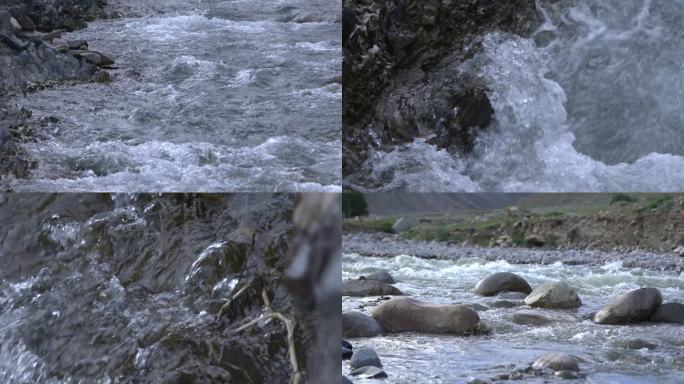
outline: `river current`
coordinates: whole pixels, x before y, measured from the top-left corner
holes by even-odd
[[[680,24],[684,9],[684,2],[677,0],[572,0],[552,1],[537,0],[537,7],[544,17],[544,24],[528,39],[501,33],[490,33],[482,38],[482,51],[471,60],[452,69],[479,77],[487,86],[494,113],[492,125],[479,137],[471,156],[464,158],[438,149],[422,138],[388,152],[375,152],[369,161],[376,190],[404,189],[414,191],[469,192],[478,191],[679,191],[684,185],[684,118],[680,107],[684,99],[684,37]]]
[[[624,326],[603,326],[582,318],[599,309],[617,295],[629,290],[645,286],[659,288],[665,301],[684,302],[684,275],[677,272],[664,272],[624,267],[618,262],[610,262],[600,266],[566,265],[559,262],[549,265],[517,265],[502,261],[486,261],[477,258],[477,248],[473,248],[470,258],[458,260],[430,260],[407,255],[383,258],[366,257],[355,254],[346,254],[343,259],[343,279],[353,278],[379,270],[388,270],[397,281],[396,286],[404,293],[420,300],[436,303],[487,304],[490,299],[477,296],[471,291],[479,280],[492,273],[505,271],[519,274],[533,286],[550,282],[565,281],[577,290],[583,304],[577,311],[558,311],[574,317],[576,321],[553,323],[546,325],[518,325],[509,316],[525,307],[493,308],[477,312],[481,319],[493,329],[490,335],[465,337],[408,332],[371,338],[350,339],[355,348],[367,346],[376,350],[389,377],[387,383],[464,383],[472,378],[489,379],[517,368],[526,368],[538,357],[548,352],[565,352],[580,357],[580,370],[587,377],[577,382],[609,384],[680,383],[684,362],[684,330],[681,325],[646,323]],[[376,298],[358,298],[344,297],[343,310],[369,310]],[[630,349],[625,346],[632,339],[642,339],[658,345],[653,349]],[[548,382],[549,378],[526,376],[523,382]],[[343,364],[343,372],[349,373],[348,364]],[[356,383],[374,382],[355,379]]]
[[[85,39],[92,49],[112,55],[116,61],[112,84],[64,85],[16,98],[19,104],[33,111],[33,115],[43,123],[43,136],[38,142],[26,144],[25,149],[38,165],[28,180],[18,180],[11,185],[14,190],[43,191],[335,191],[340,190],[341,63],[339,3],[327,0],[305,1],[220,1],[214,0],[183,7],[174,7],[172,13],[149,13],[142,17],[93,21],[86,29],[65,35],[68,40]]]

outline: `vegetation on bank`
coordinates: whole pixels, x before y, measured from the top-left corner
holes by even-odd
[[[539,208],[533,209],[518,207],[488,211],[477,211],[448,214],[429,214],[412,216],[413,226],[398,233],[400,238],[416,240],[461,243],[468,243],[485,247],[501,246],[542,247],[578,246],[604,249],[624,246],[662,251],[669,251],[684,241],[684,195],[650,194],[616,194],[603,203],[597,204]],[[344,232],[376,232],[394,234],[393,225],[399,220],[398,216],[382,217],[358,217],[345,219],[343,226]]]

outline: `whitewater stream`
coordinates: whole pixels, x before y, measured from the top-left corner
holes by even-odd
[[[33,116],[44,123],[44,139],[26,145],[27,152],[38,164],[30,179],[15,181],[11,188],[18,191],[334,191],[340,190],[341,63],[339,2],[331,1],[212,0],[199,3],[195,8],[135,18],[93,21],[86,29],[65,35],[68,40],[85,39],[91,48],[113,56],[119,69],[112,71],[114,81],[110,84],[84,84],[60,86],[17,98],[18,103],[33,111]]]
[[[537,6],[544,17],[544,23],[530,39],[499,33],[491,33],[483,37],[481,54],[452,70],[473,75],[485,81],[494,112],[494,122],[478,139],[472,156],[463,158],[438,149],[422,138],[389,152],[374,152],[368,163],[373,164],[372,177],[378,190],[408,189],[414,191],[470,192],[481,190],[516,191],[678,191],[684,187],[684,115],[681,110],[684,97],[684,31],[681,27],[684,4],[682,0],[570,0],[552,1],[537,0]]]
[[[501,261],[484,261],[477,258],[477,248],[472,248],[473,257],[459,260],[430,260],[406,255],[384,258],[363,257],[357,254],[345,254],[343,261],[343,278],[347,279],[383,269],[390,271],[397,281],[396,286],[406,294],[418,299],[435,303],[487,304],[492,299],[475,296],[471,291],[478,281],[491,273],[506,271],[519,274],[533,287],[543,283],[565,281],[576,289],[583,303],[577,311],[560,311],[576,317],[577,321],[554,323],[542,326],[518,325],[510,320],[511,314],[523,308],[492,308],[478,312],[481,319],[493,329],[490,335],[467,337],[413,333],[388,334],[381,337],[350,339],[355,348],[367,346],[376,350],[388,375],[387,383],[464,383],[472,378],[489,379],[528,366],[538,357],[548,352],[565,352],[580,357],[581,374],[586,376],[578,380],[562,380],[568,383],[626,384],[649,383],[680,384],[684,367],[684,327],[677,324],[645,323],[627,326],[603,326],[582,318],[599,309],[617,295],[631,289],[647,286],[659,288],[665,301],[684,302],[684,275],[676,272],[661,272],[623,267],[619,262],[611,262],[601,266],[565,265],[559,262],[549,265],[516,265]],[[377,304],[377,298],[356,298],[344,297],[343,310],[368,310]],[[658,345],[653,349],[627,349],[627,341],[640,338]],[[522,380],[527,383],[558,381],[554,378],[526,375]],[[343,372],[349,374],[349,365],[343,362]],[[375,381],[355,379],[355,383],[370,383]]]
[[[0,194],[0,222],[13,224],[0,227],[0,382],[13,384],[166,383],[227,383],[288,382],[291,373],[283,324],[266,320],[256,325],[253,331],[235,333],[235,327],[261,315],[264,310],[259,287],[264,287],[271,298],[273,309],[291,317],[293,311],[287,291],[279,282],[277,270],[283,267],[291,225],[282,218],[292,215],[292,199],[287,195],[246,194],[213,196],[172,195],[44,194]],[[251,286],[228,307],[220,321],[215,316],[233,290]],[[304,336],[309,330],[302,327],[299,331]]]

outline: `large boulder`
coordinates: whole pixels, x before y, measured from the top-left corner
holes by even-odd
[[[650,317],[650,321],[654,322],[658,322],[677,323],[684,324],[684,304],[673,302],[660,305],[656,310]]]
[[[640,288],[625,293],[619,296],[598,312],[594,317],[594,321],[600,324],[625,324],[629,323],[649,320],[651,316],[658,308],[662,302],[662,296],[659,290],[655,288]]]
[[[499,272],[490,275],[478,282],[474,289],[475,293],[482,296],[493,296],[500,292],[508,291],[517,292],[522,292],[528,294],[532,292],[532,289],[528,283],[521,277],[513,273],[507,272]]]
[[[350,367],[353,369],[369,366],[373,366],[375,367],[382,368],[382,364],[377,354],[373,349],[367,348],[360,348],[355,350],[350,362]]]
[[[540,357],[532,364],[532,368],[537,369],[551,369],[555,371],[569,371],[578,372],[579,370],[578,359],[570,354],[564,353],[549,353]]]
[[[383,332],[382,326],[373,318],[360,312],[354,311],[342,312],[342,321],[343,337],[373,337],[379,335]]]
[[[387,301],[375,308],[372,312],[373,317],[387,330],[396,332],[403,331],[413,331],[433,333],[444,333],[467,334],[476,332],[480,324],[480,319],[477,313],[472,307],[465,305],[431,304],[407,297],[398,297]]]
[[[399,289],[391,285],[373,280],[359,279],[355,280],[348,280],[343,282],[342,289],[342,296],[362,297],[369,296],[398,295],[404,295]]]
[[[558,282],[541,285],[535,288],[525,299],[525,304],[535,307],[554,309],[573,309],[582,305],[581,301],[574,289],[564,282]]]
[[[377,281],[388,284],[395,284],[396,282],[392,275],[387,271],[383,270],[382,271],[374,272],[370,274],[363,276],[364,279]]]

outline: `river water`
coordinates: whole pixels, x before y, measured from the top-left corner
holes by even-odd
[[[39,163],[30,180],[17,180],[12,187],[16,190],[41,191],[336,191],[340,189],[341,63],[339,3],[334,1],[211,0],[184,7],[174,6],[173,13],[152,14],[142,17],[91,22],[87,29],[66,35],[65,39],[86,39],[92,49],[112,55],[120,69],[113,71],[114,81],[110,84],[86,84],[56,87],[16,99],[44,122],[45,139],[26,145],[27,153]]]
[[[666,383],[681,383],[681,373],[684,369],[684,329],[681,325],[646,323],[627,326],[602,326],[581,318],[599,309],[617,295],[631,289],[646,286],[659,288],[665,301],[684,302],[684,275],[676,272],[661,272],[623,267],[618,261],[599,266],[569,266],[559,262],[551,265],[516,265],[501,261],[485,261],[476,258],[478,248],[473,248],[474,257],[460,260],[429,260],[406,255],[384,258],[363,257],[357,254],[346,254],[343,259],[343,278],[352,278],[382,269],[389,270],[398,282],[396,286],[406,294],[421,300],[437,303],[487,304],[488,299],[474,295],[471,291],[479,280],[494,272],[507,271],[519,274],[533,286],[548,282],[565,281],[576,289],[583,303],[577,311],[559,311],[578,317],[578,321],[539,326],[517,325],[508,316],[524,307],[491,309],[479,312],[480,318],[493,329],[489,336],[464,337],[422,334],[410,332],[363,339],[350,339],[354,347],[369,346],[376,350],[389,377],[387,383],[463,383],[472,378],[488,379],[511,371],[516,367],[524,368],[545,352],[568,352],[582,359],[580,370],[586,377],[578,382],[609,384]],[[342,310],[357,310],[368,303],[371,309],[376,298],[354,298],[344,297]],[[632,350],[624,347],[629,339],[642,339],[658,344],[655,349]],[[523,382],[543,382],[550,379],[525,376]],[[345,362],[343,372],[350,372]],[[374,381],[354,380],[359,383]]]
[[[684,117],[680,107],[684,98],[684,34],[680,23],[684,10],[684,2],[680,0],[570,0],[552,1],[538,0],[537,5],[545,20],[543,26],[529,39],[497,33],[484,35],[482,52],[470,61],[452,70],[480,77],[487,84],[494,112],[494,122],[479,139],[470,158],[462,158],[438,149],[421,139],[387,153],[375,152],[369,162],[374,164],[371,178],[380,190],[403,189],[419,191],[472,191],[485,190],[510,191],[679,191],[684,184]]]
[[[288,382],[291,373],[283,325],[276,321],[262,321],[250,331],[234,333],[236,327],[260,316],[264,311],[260,287],[266,288],[274,309],[299,322],[307,316],[296,311],[291,303],[292,299],[278,277],[282,271],[292,226],[286,219],[292,215],[293,200],[290,195],[202,195],[6,194],[0,196],[0,318],[0,382],[16,384],[137,383],[213,383]],[[216,320],[217,311],[236,290],[250,286],[228,309],[220,322]],[[311,330],[299,324],[297,340],[311,336]],[[303,354],[309,341],[301,341],[298,353]]]

